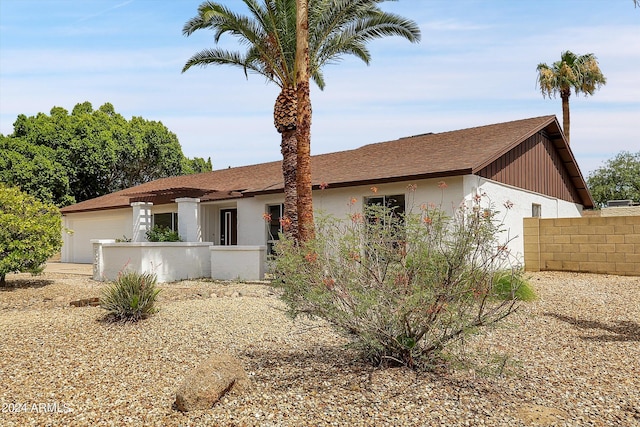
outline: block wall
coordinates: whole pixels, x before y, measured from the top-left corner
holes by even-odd
[[[552,270],[640,276],[640,216],[607,217],[557,218],[556,219],[524,218],[524,233],[525,271],[543,271]]]

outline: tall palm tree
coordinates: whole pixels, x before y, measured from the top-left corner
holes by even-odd
[[[561,60],[554,63],[550,66],[545,63],[540,63],[537,67],[538,74],[537,81],[543,96],[554,96],[559,93],[562,101],[563,121],[563,128],[568,144],[570,141],[570,123],[569,100],[572,88],[578,94],[592,95],[599,88],[606,83],[606,79],[599,67],[597,59],[593,54],[577,55],[569,51],[561,53]]]
[[[311,167],[310,140],[311,117],[312,113],[311,108],[309,74],[310,63],[309,54],[309,16],[308,9],[310,0],[296,0],[296,54],[295,58],[296,80],[297,115],[296,131],[297,153],[297,170],[296,180],[298,227],[298,237],[301,242],[311,241],[315,235],[313,216]]]
[[[238,14],[222,4],[207,0],[199,6],[197,16],[189,20],[183,27],[183,34],[187,36],[200,29],[210,29],[214,31],[214,40],[217,44],[224,33],[228,33],[237,38],[239,43],[247,47],[245,52],[230,51],[218,48],[202,50],[191,57],[183,68],[182,73],[193,66],[230,65],[242,68],[247,76],[249,72],[261,75],[281,88],[274,107],[274,124],[281,136],[282,163],[285,197],[284,218],[290,235],[298,237],[296,176],[297,164],[297,78],[295,57],[297,48],[296,27],[297,9],[295,0],[242,0],[249,11],[249,15]],[[415,43],[420,37],[420,31],[416,23],[397,15],[381,11],[377,5],[385,0],[309,0],[308,17],[308,74],[321,90],[326,86],[321,69],[326,65],[337,62],[342,55],[351,54],[368,64],[370,60],[370,54],[366,47],[368,41],[382,37],[396,35]],[[304,126],[310,126],[310,101],[308,101],[309,119]]]

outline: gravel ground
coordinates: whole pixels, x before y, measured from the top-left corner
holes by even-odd
[[[476,362],[473,369],[451,369],[437,373],[415,373],[402,368],[376,369],[356,361],[354,354],[344,348],[345,341],[320,322],[291,322],[283,312],[284,307],[272,289],[262,284],[183,282],[163,285],[158,314],[138,324],[107,324],[100,321],[105,311],[97,307],[71,307],[72,300],[99,296],[102,284],[80,275],[47,273],[43,276],[15,275],[7,277],[12,287],[0,290],[0,393],[0,426],[118,426],[131,424],[149,426],[539,426],[640,426],[640,277],[627,277],[549,272],[530,275],[540,300],[522,305],[519,313],[509,318],[504,327],[488,331],[470,341],[467,352]],[[252,381],[252,391],[241,396],[225,398],[211,409],[183,414],[172,409],[176,390],[186,374],[209,355],[223,350],[239,357]],[[486,359],[494,359],[496,364],[482,364]]]

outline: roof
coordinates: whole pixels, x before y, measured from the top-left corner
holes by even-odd
[[[452,176],[475,173],[534,134],[544,130],[555,145],[585,206],[594,204],[574,157],[565,139],[555,116],[551,115],[447,132],[418,135],[385,142],[371,144],[351,150],[312,156],[312,182],[314,186],[327,185],[331,188],[373,183]],[[134,201],[152,201],[156,204],[170,203],[178,197],[198,197],[203,201],[230,199],[283,191],[281,161],[217,170],[200,174],[177,176],[160,179],[63,208],[62,213],[67,213],[127,207]]]

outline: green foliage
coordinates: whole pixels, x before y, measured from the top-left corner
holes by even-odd
[[[108,102],[95,111],[88,101],[75,106],[71,114],[61,107],[53,107],[48,115],[41,113],[31,117],[20,114],[14,123],[14,134],[0,138],[0,181],[12,185],[19,186],[22,190],[42,199],[62,206],[96,197],[163,177],[211,170],[211,162],[199,158],[189,159],[184,156],[176,135],[171,132],[160,122],[134,117],[129,121],[115,112],[113,106]]]
[[[154,304],[160,291],[156,286],[157,279],[155,274],[147,273],[140,273],[129,271],[125,271],[120,274],[116,281],[111,284],[103,290],[100,300],[100,306],[108,312],[107,319],[113,321],[130,321],[134,322],[145,318],[158,311]]]
[[[61,234],[62,230],[60,213],[54,205],[42,202],[35,198],[20,191],[16,188],[7,187],[0,183],[0,286],[5,285],[5,277],[7,273],[28,272],[36,274],[41,272],[43,264],[61,248],[62,242]]]
[[[302,246],[283,235],[276,246],[275,275],[274,285],[281,288],[291,316],[305,315],[325,319],[340,332],[350,337],[353,345],[368,360],[375,364],[400,363],[414,368],[429,369],[444,358],[446,349],[482,327],[496,323],[514,311],[517,305],[517,286],[522,282],[520,269],[512,266],[506,243],[498,241],[501,229],[494,210],[489,207],[481,207],[479,197],[473,207],[462,207],[450,216],[437,207],[422,207],[419,213],[396,214],[390,207],[378,206],[366,207],[362,213],[356,211],[346,220],[329,217],[319,218],[316,239]],[[496,287],[494,279],[499,271],[509,271],[509,283],[515,293],[506,299],[504,288]]]
[[[27,143],[22,138],[11,138],[0,135],[0,181],[8,186],[17,187],[23,191],[45,202],[53,203],[58,206],[64,206],[74,203],[74,198],[70,194],[69,178],[64,167],[59,163],[55,161],[55,150],[44,146],[38,146]]]
[[[530,284],[520,273],[514,275],[512,271],[501,271],[496,273],[493,284],[494,292],[497,298],[504,300],[515,299],[528,302],[536,300],[537,296]]]
[[[168,228],[168,227],[156,225],[151,229],[146,232],[147,240],[150,242],[177,242],[181,241],[180,237],[177,231],[174,231]]]
[[[587,181],[588,186],[597,207],[606,207],[608,200],[623,200],[630,199],[636,202],[640,202],[640,151],[634,153],[625,151],[622,151],[613,158],[608,160],[604,166],[594,171],[588,176]]]

